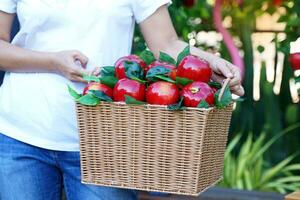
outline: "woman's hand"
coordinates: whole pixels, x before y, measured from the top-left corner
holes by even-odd
[[[94,70],[90,73],[95,76],[100,76],[101,72],[101,67],[98,67],[94,68]]]
[[[213,72],[212,78],[213,80],[222,84],[225,79],[227,78],[231,78],[231,80],[229,84],[231,91],[235,94],[239,96],[243,96],[244,94],[244,90],[242,86],[241,85],[241,75],[239,70],[238,67],[235,66],[229,62],[223,59],[216,56],[214,58],[209,61],[210,65],[213,70],[214,74]]]
[[[89,74],[89,72],[85,69],[88,62],[88,58],[83,54],[79,51],[75,50],[70,50],[72,51],[63,51],[55,53],[52,54],[52,58],[53,64],[55,68],[56,73],[63,75],[63,76],[72,81],[79,82],[86,82],[82,77],[83,74]]]

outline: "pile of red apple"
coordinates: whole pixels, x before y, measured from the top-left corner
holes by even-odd
[[[220,85],[211,81],[212,71],[208,62],[190,54],[190,48],[186,47],[179,55],[177,61],[165,53],[161,53],[159,60],[155,59],[152,53],[148,51],[144,51],[141,56],[131,55],[120,58],[115,64],[115,66],[103,67],[99,77],[91,76],[84,76],[84,79],[90,82],[85,88],[82,95],[76,93],[69,87],[70,93],[81,103],[85,105],[97,105],[101,100],[106,101],[125,102],[128,104],[141,104],[168,105],[170,109],[177,110],[187,107],[194,107],[207,108],[216,104],[223,108],[231,102],[231,94],[224,95],[223,102],[216,102],[220,87]],[[225,91],[230,93],[229,88]]]

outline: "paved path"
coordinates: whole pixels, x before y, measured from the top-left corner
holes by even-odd
[[[243,191],[230,189],[226,189],[215,187],[208,190],[202,194],[198,197],[194,197],[182,196],[173,195],[166,197],[155,197],[147,195],[147,193],[142,193],[139,200],[283,200],[284,196],[279,194],[273,193],[254,192],[248,191]]]

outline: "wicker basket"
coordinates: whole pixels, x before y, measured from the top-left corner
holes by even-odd
[[[80,140],[82,183],[114,187],[188,195],[197,195],[216,183],[222,178],[222,174],[224,154],[232,111],[232,104],[225,109],[208,108],[210,109],[189,108],[184,111],[168,111],[166,107],[149,105],[135,106],[130,106],[123,103],[106,103],[102,102],[99,106],[91,107],[77,104],[77,112]]]

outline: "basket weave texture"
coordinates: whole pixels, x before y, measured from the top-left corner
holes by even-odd
[[[77,115],[80,139],[81,169],[82,182],[89,184],[150,191],[154,191],[188,195],[197,195],[220,180],[222,176],[223,162],[232,110],[232,104],[225,109],[208,108],[210,109],[189,108],[184,111],[168,111],[166,107],[149,105],[131,106],[121,103],[109,103],[101,102],[97,107],[90,107],[77,104]]]

